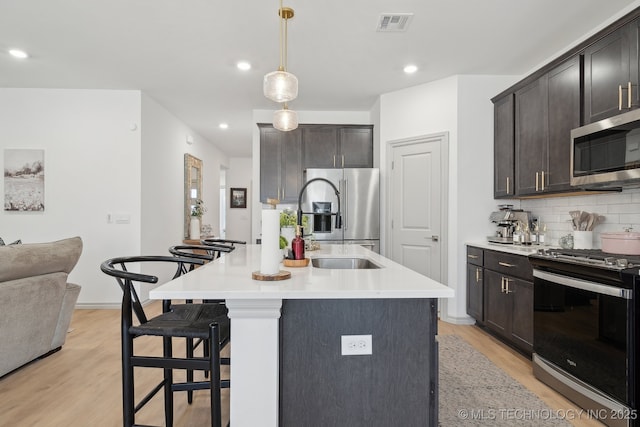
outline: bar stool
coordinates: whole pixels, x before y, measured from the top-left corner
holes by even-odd
[[[220,355],[220,349],[229,341],[230,325],[225,306],[221,304],[178,304],[172,305],[170,301],[163,301],[163,313],[150,319],[146,314],[134,286],[134,282],[147,283],[158,283],[158,277],[153,275],[129,272],[126,265],[143,263],[172,264],[176,266],[175,277],[181,275],[185,265],[194,264],[203,264],[204,260],[189,258],[165,256],[133,256],[114,258],[104,261],[101,265],[101,270],[106,274],[115,278],[123,293],[121,312],[123,422],[124,427],[135,427],[135,414],[151,400],[160,390],[164,390],[165,422],[167,427],[173,426],[173,392],[210,389],[211,419],[211,427],[221,427],[221,388],[229,388],[230,380],[220,380],[220,364],[225,362]],[[134,390],[134,367],[161,368],[164,372],[163,380],[158,384],[136,404]],[[207,354],[202,357],[173,357],[172,341],[174,337],[203,340],[207,345]],[[141,336],[153,336],[162,338],[163,353],[162,357],[134,353],[134,339]],[[208,381],[196,381],[174,382],[173,369],[184,370],[188,373],[198,369],[210,373]],[[138,323],[134,325],[133,318],[134,314]]]
[[[238,244],[246,245],[246,241],[235,240],[225,239],[211,238],[206,239],[202,239],[200,244],[213,247],[224,247],[229,248],[231,252],[236,248],[235,245]],[[217,255],[218,258],[221,255],[220,252]]]
[[[234,250],[234,248],[228,245],[214,244],[209,245],[203,244],[201,245],[177,245],[169,247],[169,252],[175,256],[198,259],[208,261],[219,258],[222,253],[228,253]],[[183,271],[183,274],[194,269],[196,264],[191,264],[187,270]]]

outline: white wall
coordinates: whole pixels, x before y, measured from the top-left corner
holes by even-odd
[[[371,113],[360,111],[298,111],[298,119],[300,124],[372,124]],[[260,184],[260,134],[257,125],[254,127],[252,149],[252,180],[255,190],[252,195],[251,200],[252,210],[251,214],[252,220],[252,243],[261,236],[261,211],[263,207],[260,201],[260,196],[259,192]],[[276,107],[274,104],[274,110],[253,110],[253,123],[271,123],[273,119],[273,113]],[[278,205],[278,209],[283,209],[292,205]]]
[[[229,160],[216,147],[205,141],[153,100],[137,91],[42,89],[0,89],[0,157],[6,148],[45,149],[45,212],[0,212],[0,236],[8,242],[19,239],[26,243],[50,241],[78,235],[83,239],[84,249],[79,262],[70,275],[70,280],[83,286],[77,304],[82,307],[120,306],[121,292],[113,279],[103,274],[99,268],[99,264],[110,257],[143,254],[168,254],[167,247],[181,243],[183,236],[183,199],[184,153],[188,152],[203,160],[204,177],[203,192],[208,211],[203,218],[217,229],[219,221],[219,168]],[[129,217],[129,223],[121,224],[107,221],[108,213]],[[186,136],[189,132],[194,138],[194,145],[186,145]],[[144,299],[147,293],[145,288],[140,296]]]
[[[448,220],[448,252],[442,255],[448,258],[448,266],[443,281],[456,291],[456,297],[442,306],[442,318],[457,323],[471,322],[465,310],[466,292],[464,262],[466,258],[464,244],[468,236],[477,234],[476,226],[486,220],[483,209],[487,209],[486,216],[491,212],[493,185],[493,106],[490,99],[514,81],[514,77],[470,76],[454,76],[442,80],[382,95],[380,99],[380,163],[383,183],[381,198],[383,208],[382,219],[385,242],[389,218],[386,185],[388,175],[385,169],[388,143],[397,140],[444,132],[449,133]]]
[[[494,110],[490,99],[518,80],[517,76],[477,76],[458,76],[458,144],[456,148],[456,163],[457,173],[455,178],[457,194],[450,194],[456,199],[450,201],[452,208],[450,218],[455,216],[457,224],[454,231],[450,226],[450,245],[449,249],[450,259],[450,284],[454,283],[456,291],[455,307],[448,303],[447,320],[459,323],[469,320],[466,314],[466,248],[465,243],[471,239],[484,239],[495,231],[495,226],[488,221],[489,214],[496,209],[497,202],[493,199],[493,172],[494,168],[493,153],[494,134],[493,130]]]
[[[82,286],[79,303],[110,301],[119,301],[121,292],[112,280],[99,271],[100,263],[111,256],[140,253],[141,207],[140,165],[141,159],[140,124],[140,91],[69,90],[53,89],[0,89],[0,141],[0,157],[6,148],[45,149],[45,211],[36,213],[0,212],[0,236],[9,241],[21,238],[24,243],[42,242],[77,236],[83,239],[84,249],[78,264],[70,275],[70,280]],[[108,212],[127,214],[130,218],[130,224],[107,223]]]
[[[226,179],[226,191],[227,197],[226,216],[227,220],[226,227],[226,238],[230,239],[247,241],[247,243],[255,243],[252,240],[252,215],[253,205],[248,201],[252,200],[253,191],[252,180],[252,158],[230,158],[230,166],[227,172]],[[230,209],[230,188],[247,188],[247,209],[237,208]]]
[[[179,244],[184,237],[183,229],[184,219],[184,154],[189,153],[203,162],[203,200],[207,209],[202,219],[202,224],[211,224],[215,234],[219,235],[219,205],[220,167],[229,165],[229,158],[216,147],[194,132],[171,113],[151,98],[143,94],[142,101],[142,171],[143,207],[142,252],[153,253],[164,251],[171,245]],[[194,140],[192,144],[187,143],[187,134]]]
[[[141,254],[156,255],[168,255],[168,247],[181,244],[184,238],[184,154],[188,153],[202,160],[203,175],[202,198],[207,209],[202,219],[202,224],[211,224],[215,234],[219,235],[219,205],[220,169],[221,165],[228,166],[228,157],[213,145],[194,132],[175,116],[147,95],[142,94],[142,145],[141,168],[142,196],[141,231]],[[141,296],[143,300],[148,298],[148,291],[157,285],[142,286]],[[192,143],[187,143],[188,135]],[[142,271],[154,271],[146,269]]]

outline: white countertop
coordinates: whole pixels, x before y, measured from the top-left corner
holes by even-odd
[[[281,266],[281,270],[291,271],[291,279],[276,281],[261,281],[252,279],[252,272],[259,271],[261,246],[257,245],[240,246],[234,251],[189,273],[160,286],[150,291],[150,298],[155,299],[371,299],[394,298],[452,298],[455,292],[450,288],[358,245],[324,244],[320,250],[307,252],[306,258],[325,257],[351,257],[356,256],[366,258],[383,267],[378,269],[323,269],[310,266],[298,268]]]
[[[525,256],[536,253],[538,249],[543,248],[549,249],[553,246],[539,245],[520,245],[508,244],[492,243],[484,241],[485,242],[467,242],[466,245],[471,246],[508,253]]]

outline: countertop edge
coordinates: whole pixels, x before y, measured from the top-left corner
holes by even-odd
[[[464,242],[466,246],[471,246],[491,250],[524,256],[527,256],[536,253],[538,249],[543,248],[548,249],[553,248],[552,246],[542,245],[526,245],[528,246],[521,245],[505,244],[485,242],[473,241],[468,242]]]

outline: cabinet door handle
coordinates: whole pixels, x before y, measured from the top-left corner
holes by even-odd
[[[481,281],[480,276],[480,268],[477,267],[476,270],[476,283],[479,283]]]
[[[505,262],[499,262],[498,264],[505,267],[509,267],[510,268],[515,266],[514,264],[510,264]]]
[[[506,177],[506,194],[510,194],[510,177]]]
[[[536,172],[535,177],[535,191],[538,192],[539,190],[539,172]]]
[[[333,155],[333,165],[334,169],[336,165],[335,160],[336,162],[336,157],[337,156]]]
[[[478,256],[474,255],[468,255],[468,258],[473,259],[478,259]]]
[[[505,279],[505,294],[508,294],[514,292],[509,289],[509,285],[510,279],[506,278]]]
[[[631,109],[632,107],[632,85],[630,81],[628,83],[628,109]]]
[[[543,170],[541,173],[541,191],[544,191],[545,189],[545,173]]]
[[[341,167],[344,168],[344,155],[341,155]]]
[[[501,279],[501,293],[504,293],[505,291],[505,279],[503,276]]]
[[[622,110],[622,85],[619,85],[618,96],[619,94],[619,101],[618,106],[619,104],[619,110]]]

